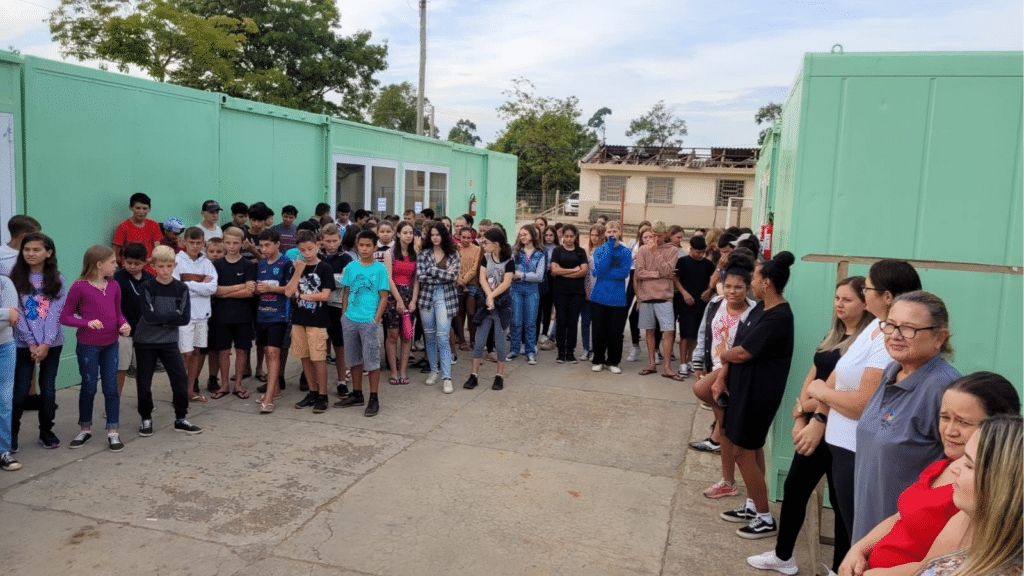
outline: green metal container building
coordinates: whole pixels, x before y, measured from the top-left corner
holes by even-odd
[[[758,169],[756,215],[774,214],[773,251],[789,250],[798,258],[785,294],[793,307],[796,320],[796,350],[786,396],[769,439],[769,480],[773,497],[779,498],[793,452],[791,406],[811,365],[813,350],[829,327],[837,264],[800,260],[810,254],[923,260],[990,265],[985,272],[926,268],[920,272],[924,288],[939,295],[949,307],[956,368],[963,374],[987,369],[1004,375],[1021,390],[1024,374],[1022,347],[1024,235],[1024,192],[1022,188],[1022,113],[1023,53],[845,53],[839,52],[806,54],[784,106],[781,122],[765,143]],[[869,266],[852,262],[849,275],[866,275]]]

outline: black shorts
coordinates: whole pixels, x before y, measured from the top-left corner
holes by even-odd
[[[287,322],[278,322],[268,323],[258,322],[256,325],[256,345],[260,347],[267,346],[278,348],[284,348],[286,337],[290,331]]]
[[[327,308],[330,320],[329,326],[327,328],[327,333],[332,347],[343,347],[343,335],[341,319],[342,315],[342,309],[338,307],[328,305]]]
[[[252,345],[254,330],[252,323],[240,323],[236,324],[216,324],[216,328],[214,331],[211,348],[218,351],[222,351],[229,350],[233,347],[239,350],[250,350]]]

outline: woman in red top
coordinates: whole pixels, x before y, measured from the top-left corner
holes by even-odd
[[[998,414],[1020,414],[1020,400],[1014,387],[1004,377],[988,372],[978,372],[954,381],[945,391],[940,408],[939,429],[947,458],[935,462],[922,472],[919,479],[901,494],[898,501],[898,512],[878,525],[861,540],[852,545],[839,570],[839,576],[890,576],[915,574],[942,529],[958,510],[953,501],[953,484],[956,480],[958,464],[951,465],[964,454],[965,446],[983,419]]]

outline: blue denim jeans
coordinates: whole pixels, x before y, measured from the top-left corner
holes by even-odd
[[[42,403],[38,414],[40,437],[52,433],[56,411],[55,384],[62,350],[62,346],[54,346],[49,349],[47,355],[39,365],[39,370],[37,382],[40,398]],[[16,351],[15,376],[15,386],[11,424],[11,439],[19,437],[21,417],[23,413],[23,404],[31,387],[32,376],[35,365],[28,347],[18,347]]]
[[[91,429],[94,401],[97,390],[97,379],[101,380],[105,404],[107,430],[116,430],[119,426],[119,400],[116,381],[119,351],[119,343],[117,341],[105,346],[77,344],[76,351],[81,379],[79,399],[79,426]]]
[[[535,355],[537,335],[535,323],[538,313],[540,296],[537,283],[516,282],[512,284],[510,292],[512,300],[512,320],[509,333],[509,355],[516,355],[520,353],[521,345],[525,339],[526,355]]]
[[[430,311],[419,310],[423,327],[427,357],[431,372],[438,372],[440,367],[441,377],[445,379],[451,378],[452,353],[449,336],[451,329],[451,320],[445,303],[444,292],[442,286],[436,286],[431,296],[432,306]]]
[[[0,454],[11,451],[11,423],[14,389],[14,383],[16,348],[16,344],[13,341],[0,345]]]
[[[586,299],[583,303],[580,313],[581,337],[584,351],[589,352],[592,350],[591,345],[591,314],[590,301]]]
[[[479,359],[483,358],[485,348],[489,338],[489,335],[493,333],[494,346],[498,362],[504,362],[507,360],[506,343],[507,343],[498,312],[494,310],[485,315],[481,323],[477,328],[475,344],[473,352],[473,359]]]

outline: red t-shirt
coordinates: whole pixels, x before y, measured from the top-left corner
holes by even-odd
[[[150,257],[155,246],[159,245],[163,237],[162,232],[158,223],[152,220],[146,219],[141,227],[136,226],[130,218],[122,222],[117,228],[112,243],[123,248],[129,244],[135,242],[141,243],[145,245],[147,249],[147,258]]]
[[[951,484],[931,489],[931,484],[952,461],[948,459],[942,459],[927,467],[919,476],[919,480],[907,488],[898,498],[898,508],[900,518],[887,535],[880,540],[873,549],[869,558],[870,568],[886,568],[923,560],[935,539],[948,522],[958,511],[952,500],[953,488]]]

